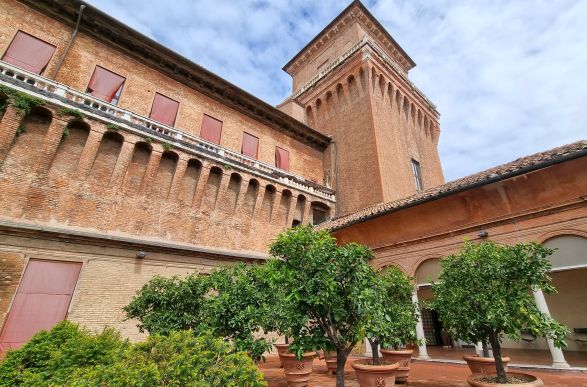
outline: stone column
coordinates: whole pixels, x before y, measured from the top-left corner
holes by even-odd
[[[548,344],[551,354],[553,361],[552,367],[563,368],[570,368],[569,364],[565,360],[563,352],[560,348],[555,347],[553,340],[547,339]],[[540,289],[533,292],[535,302],[537,306],[540,311],[550,317],[550,313],[543,293]]]
[[[417,338],[422,342],[418,344],[419,350],[419,354],[418,359],[425,360],[429,360],[430,358],[427,352],[427,350],[424,331],[422,321],[418,300],[418,296],[417,293],[418,287],[416,286],[413,292],[412,297],[412,301],[417,305],[418,311],[418,319],[416,325],[416,332]]]

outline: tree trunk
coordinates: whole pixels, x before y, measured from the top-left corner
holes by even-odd
[[[374,365],[380,365],[379,350],[379,344],[378,340],[372,341],[370,340],[372,339],[368,339],[369,342],[372,350],[373,364]]]
[[[345,365],[348,357],[347,351],[343,350],[337,348],[337,359],[336,382],[336,387],[344,387],[345,383],[344,372]]]
[[[482,340],[482,351],[483,357],[488,358],[489,356],[489,352],[487,342],[484,338],[484,340]]]
[[[498,382],[503,384],[507,383],[506,373],[505,370],[501,355],[501,349],[499,341],[496,333],[491,333],[489,338],[492,346],[493,354],[496,363],[496,367]]]
[[[289,339],[287,335],[285,335],[285,344],[289,344]]]

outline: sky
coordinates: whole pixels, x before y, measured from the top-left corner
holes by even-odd
[[[418,65],[408,73],[410,78],[436,105],[441,115],[440,157],[447,181],[464,176],[537,152],[587,138],[587,0],[371,0],[363,2]],[[270,104],[276,105],[291,93],[291,78],[280,69],[349,4],[351,0],[172,0],[91,0],[90,3],[133,28],[188,58]]]

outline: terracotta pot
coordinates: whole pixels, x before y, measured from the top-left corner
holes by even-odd
[[[480,373],[491,374],[496,373],[495,359],[492,357],[487,358],[476,355],[467,355],[462,357],[467,363],[472,373],[473,374]],[[508,370],[508,365],[511,359],[505,355],[502,359],[506,373]]]
[[[527,387],[538,387],[545,386],[541,379],[529,374],[514,372],[508,372],[506,376],[519,376],[525,378],[530,378],[531,380],[525,383],[515,384],[508,383],[504,384],[496,383],[493,384],[477,380],[478,378],[487,376],[496,375],[495,371],[494,373],[478,373],[470,375],[467,379],[468,385],[475,387],[500,387],[504,386]]]
[[[328,375],[334,375],[336,374],[337,364],[337,353],[335,352],[324,352],[324,356],[327,368],[328,372],[327,370]]]
[[[287,353],[288,349],[290,344],[275,344],[279,357],[280,361],[280,368],[284,368],[283,367],[281,360],[281,356],[283,353]]]
[[[280,358],[286,375],[286,379],[288,387],[297,387],[308,386],[313,366],[313,361],[316,356],[316,352],[309,352],[304,354],[301,360],[297,359],[295,354],[287,353],[283,353]]]
[[[384,360],[388,362],[395,362],[399,363],[399,368],[396,374],[396,381],[401,382],[406,382],[409,376],[411,358],[413,353],[413,349],[397,350],[391,350],[379,349],[382,355]]]
[[[372,359],[360,359],[351,363],[352,368],[355,370],[360,387],[390,387],[395,385],[396,375],[399,365],[397,362],[393,363],[377,365],[372,365]]]

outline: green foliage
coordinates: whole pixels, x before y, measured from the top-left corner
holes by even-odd
[[[164,151],[168,151],[172,149],[172,145],[168,143],[162,143],[162,147]]]
[[[123,308],[128,317],[139,321],[138,327],[141,332],[147,331],[152,334],[168,335],[173,331],[191,329],[195,331],[201,331],[200,326],[206,319],[207,300],[204,298],[210,288],[209,280],[203,275],[193,274],[183,278],[176,277],[170,278],[156,276],[141,288],[129,304]]]
[[[552,339],[557,347],[565,347],[567,342],[563,339],[568,329],[537,309],[531,290],[540,290],[552,294],[555,290],[548,275],[551,267],[548,257],[553,251],[535,243],[508,245],[500,245],[488,241],[478,244],[466,242],[462,250],[456,254],[441,259],[441,271],[438,283],[433,283],[432,288],[436,297],[430,306],[438,311],[440,320],[447,329],[455,338],[470,342],[490,342],[496,359],[497,370],[505,379],[505,372],[501,364],[500,345],[504,335],[514,340],[519,340],[521,330],[527,331],[536,336],[543,336]]]
[[[150,137],[145,137],[143,140],[145,143],[150,144],[152,143],[153,139]]]
[[[24,123],[21,122],[17,128],[16,133],[15,131],[15,136],[18,137],[22,134],[26,133],[26,129]]]
[[[108,123],[106,126],[107,129],[112,131],[116,131],[120,130],[120,126],[117,125],[112,123]]]
[[[70,134],[69,127],[67,126],[63,129],[62,134],[62,140],[63,140]]]
[[[404,347],[408,344],[417,342],[415,327],[418,315],[416,306],[412,299],[412,295],[414,288],[411,278],[402,272],[399,268],[392,266],[377,274],[373,284],[369,289],[369,297],[366,305],[365,334],[371,343],[380,344],[385,348],[399,348]]]
[[[17,351],[9,352],[6,358],[0,365],[0,386],[29,386],[48,385],[71,386],[129,386],[133,387],[162,386],[266,386],[263,376],[249,357],[241,352],[234,352],[229,344],[210,335],[194,336],[191,331],[174,332],[167,336],[153,335],[144,343],[132,344],[125,340],[121,340],[119,334],[110,328],[100,334],[94,335],[68,322],[61,322],[52,331],[39,333],[28,343]]]
[[[25,116],[30,114],[33,108],[44,104],[43,100],[37,98],[3,85],[0,85],[0,93],[6,95],[8,99],[8,103],[17,109],[23,112]],[[7,107],[6,101],[2,107],[2,111]]]
[[[77,119],[83,120],[84,118],[84,114],[81,112],[75,109],[71,108],[62,108],[59,112],[58,114],[62,116],[69,116],[73,117]]]
[[[304,352],[319,349],[329,345],[337,348],[337,385],[344,385],[344,374],[342,368],[353,347],[363,338],[362,329],[366,311],[365,306],[370,299],[368,290],[375,277],[375,272],[368,262],[372,257],[372,253],[368,248],[355,244],[337,246],[335,239],[325,231],[316,232],[309,226],[291,228],[280,234],[270,248],[271,255],[281,260],[272,263],[273,269],[272,278],[275,284],[283,287],[286,295],[285,312],[294,342],[289,348],[300,356]]]

